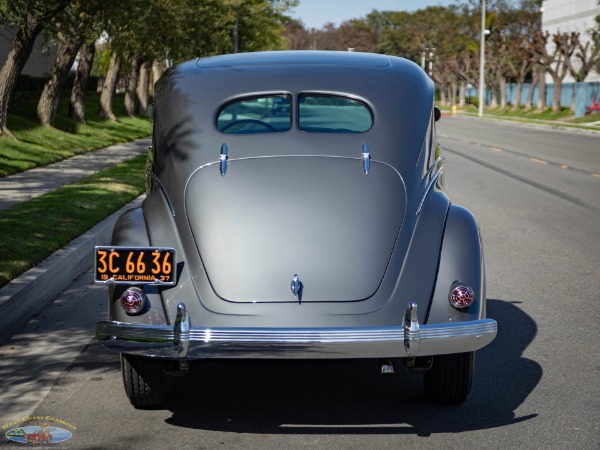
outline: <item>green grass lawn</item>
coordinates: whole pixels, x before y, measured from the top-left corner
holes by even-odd
[[[7,123],[8,127],[17,139],[0,138],[0,177],[56,162],[72,156],[118,143],[128,142],[132,140],[150,135],[152,131],[152,121],[145,117],[135,117],[131,118],[120,115],[123,105],[123,96],[115,96],[113,108],[119,120],[115,122],[98,117],[99,97],[90,93],[86,101],[86,124],[81,124],[67,118],[68,99],[60,99],[55,128],[39,126],[35,112],[38,101],[23,101],[10,108]]]
[[[0,287],[46,258],[123,206],[140,195],[145,190],[145,156],[141,156],[103,171],[74,183],[66,185],[50,193],[19,204],[0,212]]]
[[[145,187],[144,155],[43,195],[0,212],[0,287],[46,258],[141,194]],[[122,110],[123,96],[115,96],[113,108],[119,120],[115,122],[103,119],[98,116],[99,97],[91,92],[86,101],[86,124],[80,124],[67,118],[68,99],[60,99],[55,128],[39,126],[36,115],[37,99],[20,101],[10,107],[7,124],[16,139],[0,137],[0,177],[45,165],[79,154],[118,143],[122,143],[150,135],[152,131],[152,121],[145,117],[129,118],[119,114]]]

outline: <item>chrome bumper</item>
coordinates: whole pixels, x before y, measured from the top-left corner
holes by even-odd
[[[497,322],[490,319],[427,325],[419,325],[417,318],[417,304],[409,303],[402,326],[374,327],[322,328],[192,328],[184,303],[179,305],[174,326],[130,324],[112,321],[102,321],[97,324],[97,337],[105,347],[124,353],[175,359],[201,359],[206,358],[309,359],[414,357],[475,351],[490,343],[497,334]]]

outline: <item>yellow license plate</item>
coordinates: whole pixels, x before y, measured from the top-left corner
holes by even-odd
[[[133,247],[96,246],[94,250],[94,282],[101,284],[142,284],[175,285],[175,252],[174,248]]]

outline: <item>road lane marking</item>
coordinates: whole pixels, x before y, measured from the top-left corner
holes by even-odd
[[[534,162],[557,167],[577,173],[588,175],[591,175],[597,178],[600,178],[600,173],[593,173],[588,170],[570,166],[560,162],[544,160],[530,156],[529,154],[515,150],[503,148],[503,149],[479,142],[471,141],[468,143],[471,144],[478,148],[484,147],[495,152],[503,152],[508,154],[527,158]],[[449,137],[449,139],[464,143],[463,139],[456,137]]]
[[[503,168],[496,164],[489,163],[471,155],[458,150],[446,147],[446,151],[460,156],[475,163],[516,180],[520,181],[528,185],[572,203],[589,209],[591,208],[595,210],[596,208],[587,204],[577,197],[567,193],[535,181],[528,177],[522,176]],[[596,174],[598,178],[600,178],[600,174]]]

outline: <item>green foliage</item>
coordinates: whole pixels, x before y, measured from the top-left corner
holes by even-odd
[[[107,21],[104,29],[108,40],[110,50],[129,51],[137,52],[143,60],[168,59],[171,63],[202,56],[230,53],[234,50],[233,37],[237,27],[239,52],[278,49],[283,48],[283,23],[288,19],[285,13],[296,4],[296,0],[116,0],[112,8],[113,14]],[[102,56],[93,73],[98,74],[105,73],[109,57]]]
[[[111,55],[111,51],[108,45],[100,44],[101,45],[96,44],[96,52],[92,64],[92,68],[90,74],[93,76],[102,77],[106,76],[110,63]]]
[[[50,18],[63,9],[69,4],[69,0],[4,0],[0,2],[0,23],[6,23],[14,25],[18,25],[22,22],[28,11],[36,12],[40,16],[46,18]]]
[[[234,29],[238,31],[238,51],[243,52],[279,49],[283,47],[283,24],[287,19],[284,13],[296,3],[291,1],[243,0],[183,0],[178,3],[177,14],[171,16],[170,21],[177,25],[169,27],[169,36],[165,36],[169,58],[176,62],[196,57],[230,53],[234,51]]]

